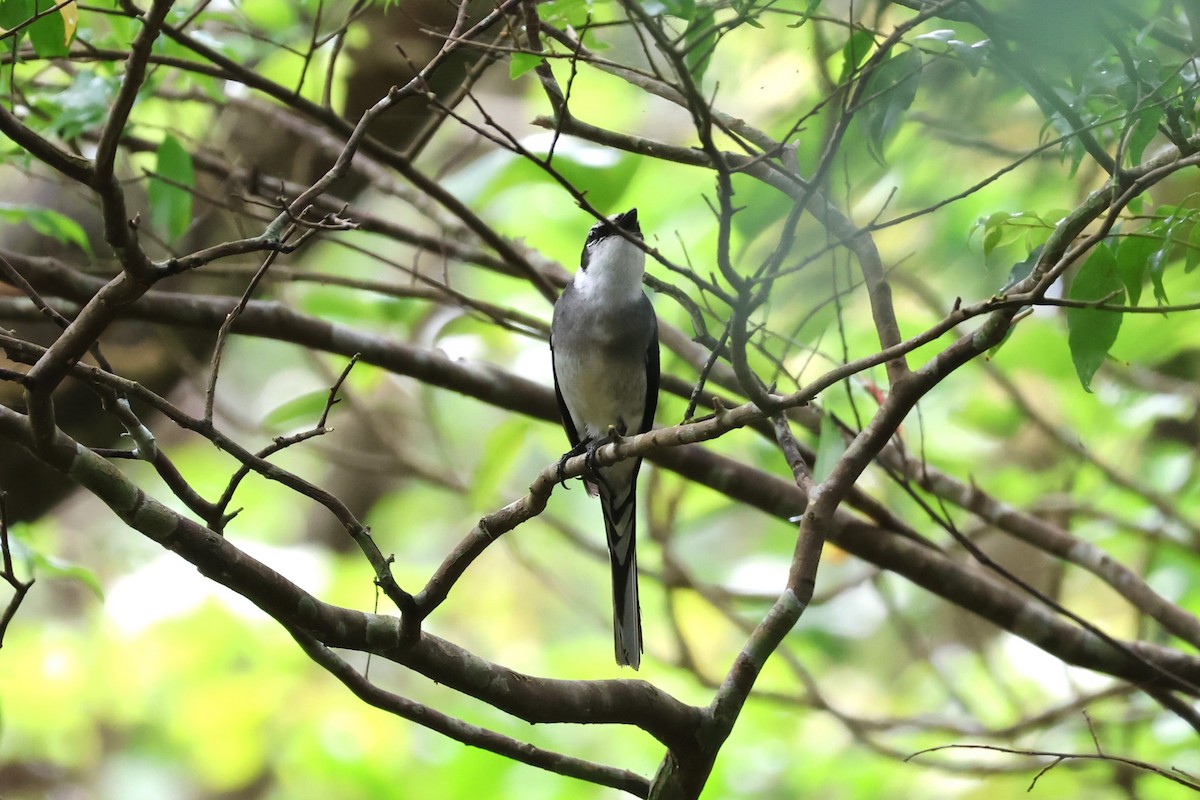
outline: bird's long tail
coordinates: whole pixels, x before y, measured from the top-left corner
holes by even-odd
[[[618,664],[639,668],[642,649],[642,637],[636,561],[636,480],[639,463],[627,461],[603,469],[599,483],[599,490],[606,530],[612,575],[615,656]]]

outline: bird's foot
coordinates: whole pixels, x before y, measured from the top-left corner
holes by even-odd
[[[611,442],[610,437],[605,437],[591,442],[586,449],[585,458],[585,475],[595,479],[599,477],[598,467],[595,462],[597,450],[601,447]]]
[[[558,460],[556,471],[556,482],[565,490],[570,490],[566,483],[565,468],[566,462],[572,457],[570,453],[566,453]]]
[[[557,464],[557,468],[556,472],[557,482],[566,490],[570,490],[566,484],[565,467],[566,463],[571,459],[585,452],[588,446],[588,442],[582,442],[562,455]]]
[[[585,465],[587,469],[585,474],[589,474],[593,477],[599,478],[598,468],[595,463],[597,450],[605,445],[614,444],[619,444],[625,440],[622,429],[614,425],[610,425],[605,436],[589,443],[586,449]]]
[[[617,445],[625,441],[625,435],[615,427],[610,426],[607,435],[601,439],[597,440],[589,450],[585,463],[587,467],[587,472],[595,482],[604,482],[604,478],[595,462],[598,449],[606,445]]]

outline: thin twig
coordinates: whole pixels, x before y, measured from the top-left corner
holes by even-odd
[[[1077,760],[1082,761],[1092,760],[1112,762],[1155,774],[1166,779],[1196,791],[1200,791],[1200,784],[1175,772],[1169,771],[1150,763],[1126,757],[1102,754],[1058,752],[1012,748],[997,745],[975,744],[950,744],[923,749],[911,754],[906,760],[910,760],[927,753],[949,750],[983,750],[1036,758],[1049,758],[1053,760],[1038,772],[1027,790],[1032,790],[1041,776],[1059,764]]]
[[[14,589],[14,594],[0,616],[0,648],[2,648],[7,630],[35,580],[32,575],[28,581],[21,581],[16,577],[11,550],[9,524],[7,508],[7,493],[0,490],[0,556],[3,566],[0,570],[0,576]]]

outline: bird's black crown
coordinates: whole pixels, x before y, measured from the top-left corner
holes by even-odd
[[[588,244],[617,234],[617,228],[640,238],[642,234],[636,207],[626,212],[614,215],[593,225],[589,231],[587,239]]]

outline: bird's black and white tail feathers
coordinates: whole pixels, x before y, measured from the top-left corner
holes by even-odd
[[[601,470],[598,483],[610,557],[612,577],[615,658],[618,664],[639,668],[642,649],[642,636],[636,560],[636,482],[640,459],[619,463]]]

